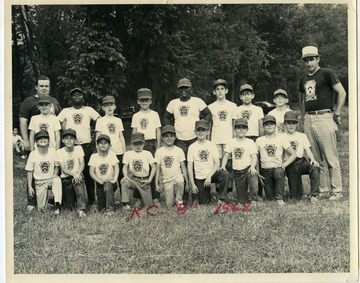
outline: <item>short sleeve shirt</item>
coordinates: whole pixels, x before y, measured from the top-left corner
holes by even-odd
[[[22,141],[21,135],[20,137],[19,135],[13,136],[12,134],[12,144],[14,145],[18,143],[18,141]]]
[[[152,110],[148,111],[150,112],[144,112],[140,111],[134,114],[132,118],[132,120],[131,127],[136,129],[136,131],[144,134],[145,140],[157,139],[156,138],[156,129],[161,127],[160,119],[158,113]]]
[[[96,121],[95,131],[99,132],[101,134],[105,134],[109,136],[111,141],[111,148],[113,152],[117,155],[120,155],[124,153],[122,143],[120,137],[120,133],[124,131],[124,129],[123,124],[121,119],[117,117],[109,117],[105,116],[100,118]]]
[[[163,146],[156,151],[155,156],[155,160],[157,164],[160,164],[164,180],[168,180],[181,173],[182,173],[180,163],[184,161],[185,161],[185,155],[183,151],[183,150],[176,146],[174,146],[170,148]]]
[[[251,155],[253,154],[257,154],[257,149],[254,141],[246,138],[244,139],[233,138],[227,143],[225,148],[225,152],[230,153],[232,156],[232,161],[233,169],[236,170],[242,170],[248,168],[252,163],[252,159]]]
[[[129,165],[129,172],[133,174],[134,176],[139,177],[148,177],[150,173],[150,164],[156,163],[155,162],[153,155],[148,151],[144,150],[140,152],[130,151],[128,151],[124,154],[123,159],[123,164],[125,165]]]
[[[88,163],[89,167],[94,167],[95,169],[95,173],[98,178],[103,181],[107,181],[109,178],[113,178],[115,173],[114,168],[119,162],[119,161],[116,156],[112,151],[109,151],[107,156],[101,156],[97,153],[92,154]]]
[[[283,158],[283,154],[286,149],[290,147],[290,143],[284,139],[283,140],[283,134],[280,138],[276,136],[272,138],[266,136],[262,136],[256,139],[256,144],[257,148],[260,154],[261,168],[267,169],[281,167]]]
[[[207,141],[203,144],[197,141],[192,144],[188,147],[187,162],[194,162],[195,179],[205,179],[211,171],[214,166],[216,159],[220,160],[219,159],[219,153],[217,148],[215,144],[211,141]]]
[[[56,131],[60,131],[61,127],[60,123],[58,119],[58,118],[53,115],[45,115],[39,114],[41,115],[36,115],[31,118],[28,129],[33,131],[36,133],[35,134],[41,130],[45,130],[48,131],[49,135],[49,148],[55,148],[56,142],[55,137],[55,133]]]
[[[280,110],[276,108],[270,111],[268,114],[274,116],[276,120],[276,126],[277,124],[276,130],[276,134],[282,134],[286,133],[286,128],[284,122],[284,116],[286,112],[292,111],[291,109],[287,107],[282,110]]]
[[[79,171],[81,158],[84,157],[84,152],[82,147],[80,146],[74,146],[74,150],[70,152],[67,152],[64,147],[56,151],[56,160],[57,164],[61,163],[66,169],[70,171],[75,173]],[[61,174],[61,178],[65,178],[70,176],[62,172]]]
[[[41,113],[37,106],[38,102],[39,99],[37,95],[35,95],[25,99],[20,106],[19,115],[20,118],[25,118],[28,120],[30,120],[32,116],[37,115]],[[51,103],[50,114],[53,115],[57,115],[61,112],[61,107],[59,103],[56,98],[49,96],[50,101]]]
[[[190,140],[196,138],[195,131],[195,122],[199,120],[200,112],[207,107],[204,101],[197,97],[192,97],[187,101],[182,101],[178,98],[170,101],[166,109],[170,113],[174,115],[175,123],[174,125],[176,133],[177,138],[181,140]]]
[[[39,149],[36,149],[30,153],[29,157],[26,164],[25,169],[27,171],[31,171],[33,172],[33,176],[35,180],[43,180],[52,178],[54,174],[56,152],[54,148],[48,148],[48,152],[45,154],[40,154],[38,150]]]
[[[287,134],[282,137],[285,139],[286,139],[286,141],[290,143],[290,144],[296,152],[297,157],[300,158],[304,157],[304,150],[308,148],[310,148],[310,143],[306,135],[306,134],[295,131],[293,134]],[[285,153],[285,158],[289,157],[288,153]]]
[[[264,116],[262,108],[258,106],[254,105],[250,104],[252,105],[242,105],[240,106],[234,111],[233,118],[234,119],[244,118],[248,120],[248,131],[246,135],[247,136],[259,136],[259,120],[263,118],[264,118]]]
[[[233,136],[233,128],[232,123],[233,113],[237,107],[235,103],[226,100],[222,102],[218,101],[214,102],[208,106],[212,114],[212,123],[211,140],[216,144],[226,144]]]
[[[77,139],[76,143],[79,144],[91,143],[91,137],[90,124],[91,120],[97,120],[99,117],[99,115],[92,107],[84,106],[79,109],[76,109],[72,107],[66,108],[62,110],[58,116],[61,123],[66,122],[66,129],[70,128],[75,130],[77,135]]]

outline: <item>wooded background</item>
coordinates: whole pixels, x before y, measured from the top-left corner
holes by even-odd
[[[98,110],[100,98],[106,95],[114,95],[117,99],[118,108],[136,105],[136,90],[144,86],[153,90],[153,101],[152,108],[162,115],[168,102],[175,97],[176,83],[182,77],[191,78],[195,94],[210,104],[214,99],[212,92],[212,81],[222,77],[230,83],[228,98],[239,104],[238,97],[239,87],[243,82],[254,85],[257,100],[271,101],[274,89],[283,88],[288,91],[291,104],[298,101],[296,87],[298,77],[304,70],[300,60],[302,46],[317,45],[321,58],[320,66],[334,69],[346,90],[348,89],[348,52],[347,5],[323,4],[238,4],[198,5],[180,4],[174,5],[12,5],[12,63],[13,117],[14,127],[18,122],[19,104],[27,97],[34,94],[35,78],[41,74],[48,76],[51,80],[51,92],[63,107],[67,107],[69,90],[75,87],[81,87],[87,95],[87,104]]]

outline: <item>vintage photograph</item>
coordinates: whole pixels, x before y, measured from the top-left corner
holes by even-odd
[[[31,279],[49,282],[104,280],[135,282],[181,281],[228,282],[326,282],[356,282],[358,278],[358,231],[356,41],[356,2],[347,1],[317,4],[307,3],[215,3],[64,3],[13,3],[9,0],[5,5],[5,66],[9,73],[5,75],[6,241],[7,279],[12,282],[27,282]]]

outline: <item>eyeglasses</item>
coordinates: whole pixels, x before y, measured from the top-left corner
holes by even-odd
[[[314,61],[316,58],[317,57],[307,57],[309,58],[305,58],[302,60],[306,63]]]

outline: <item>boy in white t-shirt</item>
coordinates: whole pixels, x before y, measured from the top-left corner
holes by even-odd
[[[61,126],[59,121],[57,117],[56,117],[50,113],[51,105],[50,97],[46,96],[38,99],[38,103],[37,106],[41,113],[41,114],[33,116],[30,121],[28,129],[31,131],[29,136],[30,142],[30,150],[34,150],[35,146],[34,135],[41,130],[46,130],[49,134],[49,148],[53,148],[56,150],[60,148],[60,134]]]
[[[143,150],[145,143],[144,133],[133,133],[131,136],[131,142],[132,150],[125,153],[123,160],[123,171],[124,177],[121,182],[122,196],[122,203],[129,203],[130,189],[135,190],[133,195],[136,200],[135,206],[139,207],[143,204],[147,207],[153,205],[151,186],[151,184],[156,172],[156,167],[154,158],[150,151]],[[139,194],[135,194],[136,191]]]
[[[236,134],[236,138],[230,139],[225,148],[225,154],[222,161],[221,169],[226,170],[226,165],[230,155],[232,155],[232,165],[234,172],[234,177],[237,196],[237,200],[242,203],[247,202],[250,198],[251,202],[255,202],[259,200],[257,192],[258,192],[258,173],[256,169],[258,159],[256,146],[253,140],[246,138],[246,133],[248,130],[248,122],[245,118],[235,119],[234,126]]]
[[[279,205],[284,205],[283,197],[285,184],[285,168],[296,159],[296,153],[290,144],[290,143],[283,139],[283,135],[276,136],[275,132],[276,128],[276,118],[268,114],[263,121],[264,131],[265,135],[260,137],[256,141],[256,145],[259,152],[261,163],[261,174],[264,178],[264,187],[267,201],[276,199]],[[285,162],[283,162],[283,154],[285,150],[289,156]]]
[[[287,133],[284,137],[290,144],[296,152],[297,159],[286,168],[286,172],[288,179],[290,194],[290,198],[295,199],[300,199],[302,196],[302,181],[301,176],[304,174],[308,174],[310,178],[310,185],[311,189],[310,194],[310,202],[317,202],[319,193],[319,180],[320,174],[319,163],[315,159],[310,147],[310,143],[306,135],[297,131],[296,129],[298,124],[298,118],[296,113],[292,111],[286,113],[284,118],[287,131]],[[305,151],[309,160],[303,156]],[[285,153],[285,160],[288,156]]]
[[[276,107],[276,108],[272,110],[267,114],[274,116],[277,122],[276,134],[281,134],[286,133],[286,128],[284,122],[284,116],[286,112],[291,111],[291,110],[287,104],[289,102],[288,95],[286,91],[282,89],[278,89],[274,92],[273,97],[273,102],[275,103]]]
[[[77,208],[78,212],[80,218],[86,216],[85,212],[87,199],[83,172],[85,166],[84,159],[84,153],[81,146],[75,146],[76,134],[75,130],[69,128],[63,131],[62,140],[64,147],[56,151],[56,164],[61,168],[61,177],[63,193],[63,206],[70,210]]]
[[[91,177],[96,183],[96,188],[98,204],[98,210],[100,211],[105,210],[107,215],[114,215],[114,193],[117,188],[116,182],[118,177],[119,171],[119,162],[114,152],[110,150],[111,142],[110,137],[103,134],[98,136],[96,140],[98,152],[91,155],[88,165],[89,165],[89,172]]]
[[[189,189],[189,184],[186,166],[185,163],[185,156],[183,150],[173,144],[176,138],[175,129],[172,125],[167,125],[162,128],[162,138],[164,145],[156,151],[155,158],[157,168],[155,178],[156,190],[160,192],[160,183],[163,185],[164,193],[167,207],[172,207],[174,204],[174,199],[175,197],[176,204],[179,209],[184,207],[183,200],[184,184],[187,192]],[[160,181],[160,176],[162,173],[162,180]]]
[[[220,160],[218,151],[216,145],[212,142],[207,140],[206,138],[209,133],[209,125],[207,121],[203,120],[195,121],[195,133],[197,137],[197,141],[190,145],[187,156],[188,166],[188,174],[191,186],[192,194],[193,206],[200,204],[209,204],[211,200],[210,187],[210,183],[219,183],[219,193],[218,198],[220,203],[224,203],[227,199],[229,180],[229,173],[224,170],[219,170],[220,166]]]
[[[56,153],[54,148],[49,148],[49,133],[45,130],[41,130],[35,134],[35,140],[37,147],[35,150],[30,153],[25,169],[27,171],[28,193],[33,196],[36,194],[37,205],[39,210],[43,210],[47,208],[48,189],[52,189],[55,205],[55,213],[57,216],[60,212],[60,207],[62,200],[62,186],[60,177],[58,175],[59,171],[59,167],[55,165],[55,159]],[[33,189],[32,182],[33,177],[35,186]]]

